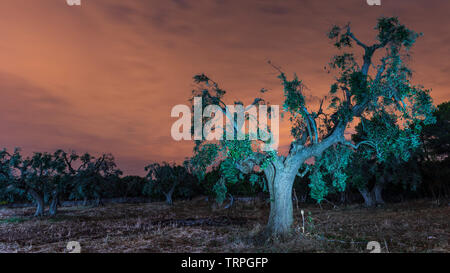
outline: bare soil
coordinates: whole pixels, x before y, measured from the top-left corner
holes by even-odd
[[[266,240],[261,234],[269,213],[269,206],[265,202],[237,203],[230,209],[218,209],[201,197],[191,201],[180,201],[171,206],[161,203],[131,204],[110,204],[103,207],[65,207],[60,209],[57,217],[33,218],[34,208],[0,209],[0,252],[70,252],[66,248],[68,241],[78,241],[83,252],[205,252],[368,252],[366,244],[370,241],[380,242],[382,252],[450,252],[449,240],[450,230],[450,207],[447,203],[438,205],[428,200],[423,200],[397,204],[388,204],[380,208],[369,209],[356,205],[335,208],[316,205],[299,204],[305,213],[302,219],[301,209],[295,209],[295,231],[287,239],[273,240]]]

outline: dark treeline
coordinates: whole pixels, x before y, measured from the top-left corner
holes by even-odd
[[[0,150],[0,205],[31,201],[36,204],[36,216],[43,216],[48,205],[48,214],[55,215],[62,200],[95,200],[96,205],[101,205],[104,198],[132,197],[144,197],[154,201],[165,201],[170,204],[177,199],[190,199],[197,196],[207,196],[214,198],[216,191],[215,186],[220,177],[219,166],[209,171],[202,179],[198,178],[188,160],[180,165],[165,162],[149,164],[145,169],[147,173],[146,177],[134,176],[124,176],[116,164],[112,154],[104,154],[98,157],[87,154],[79,155],[74,152],[68,153],[62,150],[51,153],[35,153],[31,156],[25,158],[18,149],[12,151]],[[449,197],[450,160],[448,156],[450,145],[450,101],[439,105],[435,115],[437,123],[425,126],[422,131],[420,147],[406,161],[398,159],[396,155],[389,156],[389,160],[379,163],[376,157],[369,161],[360,159],[363,149],[352,155],[350,167],[347,172],[350,181],[343,192],[330,193],[324,201],[335,205],[364,202],[365,206],[374,206],[388,202],[399,202],[413,198],[432,198],[436,200],[442,200]],[[264,185],[247,182],[238,182],[227,189],[227,196],[232,200],[234,196],[256,196],[268,198]],[[316,202],[311,196],[307,178],[297,177],[294,186],[293,199],[299,202]],[[355,141],[363,132],[357,128],[357,133],[353,136]],[[331,178],[329,183],[333,183]]]
[[[171,205],[174,199],[187,199],[204,195],[210,196],[214,194],[212,188],[216,181],[219,172],[213,170],[201,181],[196,177],[186,163],[181,165],[171,164],[166,162],[160,163],[154,163],[144,168],[148,173],[145,177],[135,176],[123,176],[122,172],[117,167],[113,154],[104,154],[98,157],[87,154],[79,155],[74,152],[68,153],[62,150],[58,150],[53,153],[35,153],[31,156],[24,158],[19,148],[10,153],[5,149],[0,152],[0,205],[6,205],[16,203],[25,203],[31,200],[36,206],[35,216],[43,216],[48,205],[48,215],[55,215],[62,201],[72,200],[81,201],[87,206],[89,200],[95,200],[95,205],[102,205],[102,199],[123,197],[127,198],[144,197],[156,202],[164,200]],[[241,195],[253,195],[258,191],[250,186],[242,183],[232,188],[230,194]]]

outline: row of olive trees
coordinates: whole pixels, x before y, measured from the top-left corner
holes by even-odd
[[[94,205],[101,205],[103,198],[126,197],[132,197],[150,198],[154,200],[165,199],[166,203],[171,205],[174,198],[188,199],[198,195],[210,195],[214,192],[215,180],[210,183],[204,183],[200,184],[188,161],[180,165],[165,162],[159,163],[153,163],[145,167],[146,177],[134,176],[121,177],[122,172],[117,168],[114,157],[110,154],[104,154],[99,157],[95,157],[87,153],[79,155],[74,152],[69,153],[59,150],[53,153],[35,153],[31,156],[25,158],[19,149],[15,149],[12,153],[5,149],[0,151],[0,204],[21,202],[25,200],[32,200],[36,205],[36,211],[35,216],[43,216],[47,204],[51,215],[55,215],[62,200],[82,200],[86,206],[89,200],[95,200]],[[255,192],[239,184],[231,193],[248,195]],[[213,177],[217,171],[213,169],[209,176]]]
[[[100,203],[103,195],[106,190],[105,186],[109,184],[104,181],[112,181],[117,179],[122,174],[115,164],[114,157],[110,154],[104,154],[97,158],[87,153],[80,156],[73,152],[68,154],[62,150],[58,150],[53,153],[42,153],[38,152],[28,157],[24,157],[17,148],[11,153],[5,149],[0,152],[0,195],[4,198],[11,200],[18,198],[31,198],[37,205],[35,216],[41,216],[44,214],[45,204],[49,202],[49,215],[55,215],[59,204],[61,195],[68,196],[72,199],[95,199]]]

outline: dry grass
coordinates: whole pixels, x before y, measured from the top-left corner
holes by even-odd
[[[368,241],[379,241],[383,252],[450,252],[449,241],[449,224],[450,206],[438,207],[427,201],[388,205],[384,208],[370,209],[354,206],[335,209],[312,206],[304,207],[305,215],[312,217],[306,219],[305,234],[301,230],[302,222],[300,211],[296,211],[295,232],[285,241],[265,241],[260,235],[268,216],[268,206],[262,203],[256,204],[237,204],[232,210],[216,210],[201,198],[193,201],[176,202],[172,208],[162,203],[110,205],[97,208],[70,207],[62,208],[56,218],[33,218],[33,208],[13,209],[0,209],[0,252],[65,252],[67,242],[72,241],[79,241],[83,252],[367,252],[366,247]]]

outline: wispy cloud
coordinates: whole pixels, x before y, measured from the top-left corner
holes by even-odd
[[[288,0],[284,1],[256,0],[241,1],[225,0],[172,1],[108,0],[85,1],[80,8],[69,7],[62,1],[39,1],[15,0],[0,9],[1,24],[0,57],[2,61],[0,77],[0,129],[0,143],[6,147],[23,146],[29,150],[61,148],[114,153],[118,161],[129,169],[142,169],[147,162],[157,160],[180,160],[191,154],[192,142],[174,142],[170,137],[170,127],[174,119],[170,118],[171,107],[177,104],[186,103],[192,88],[192,76],[197,73],[207,73],[227,90],[228,101],[241,100],[250,103],[262,87],[272,90],[264,96],[273,104],[281,104],[282,90],[276,73],[266,62],[272,60],[291,76],[295,72],[308,86],[307,100],[313,109],[317,108],[320,100],[329,90],[333,76],[324,72],[323,68],[335,52],[325,35],[331,25],[351,22],[355,32],[366,42],[374,41],[374,25],[377,17],[396,15],[409,26],[425,34],[413,50],[413,68],[416,73],[415,81],[433,89],[432,95],[438,103],[448,99],[448,54],[450,50],[449,17],[450,1],[436,0],[384,1],[382,7],[368,7],[364,1],[309,1]],[[288,124],[283,122],[281,144],[287,147],[290,140]]]

